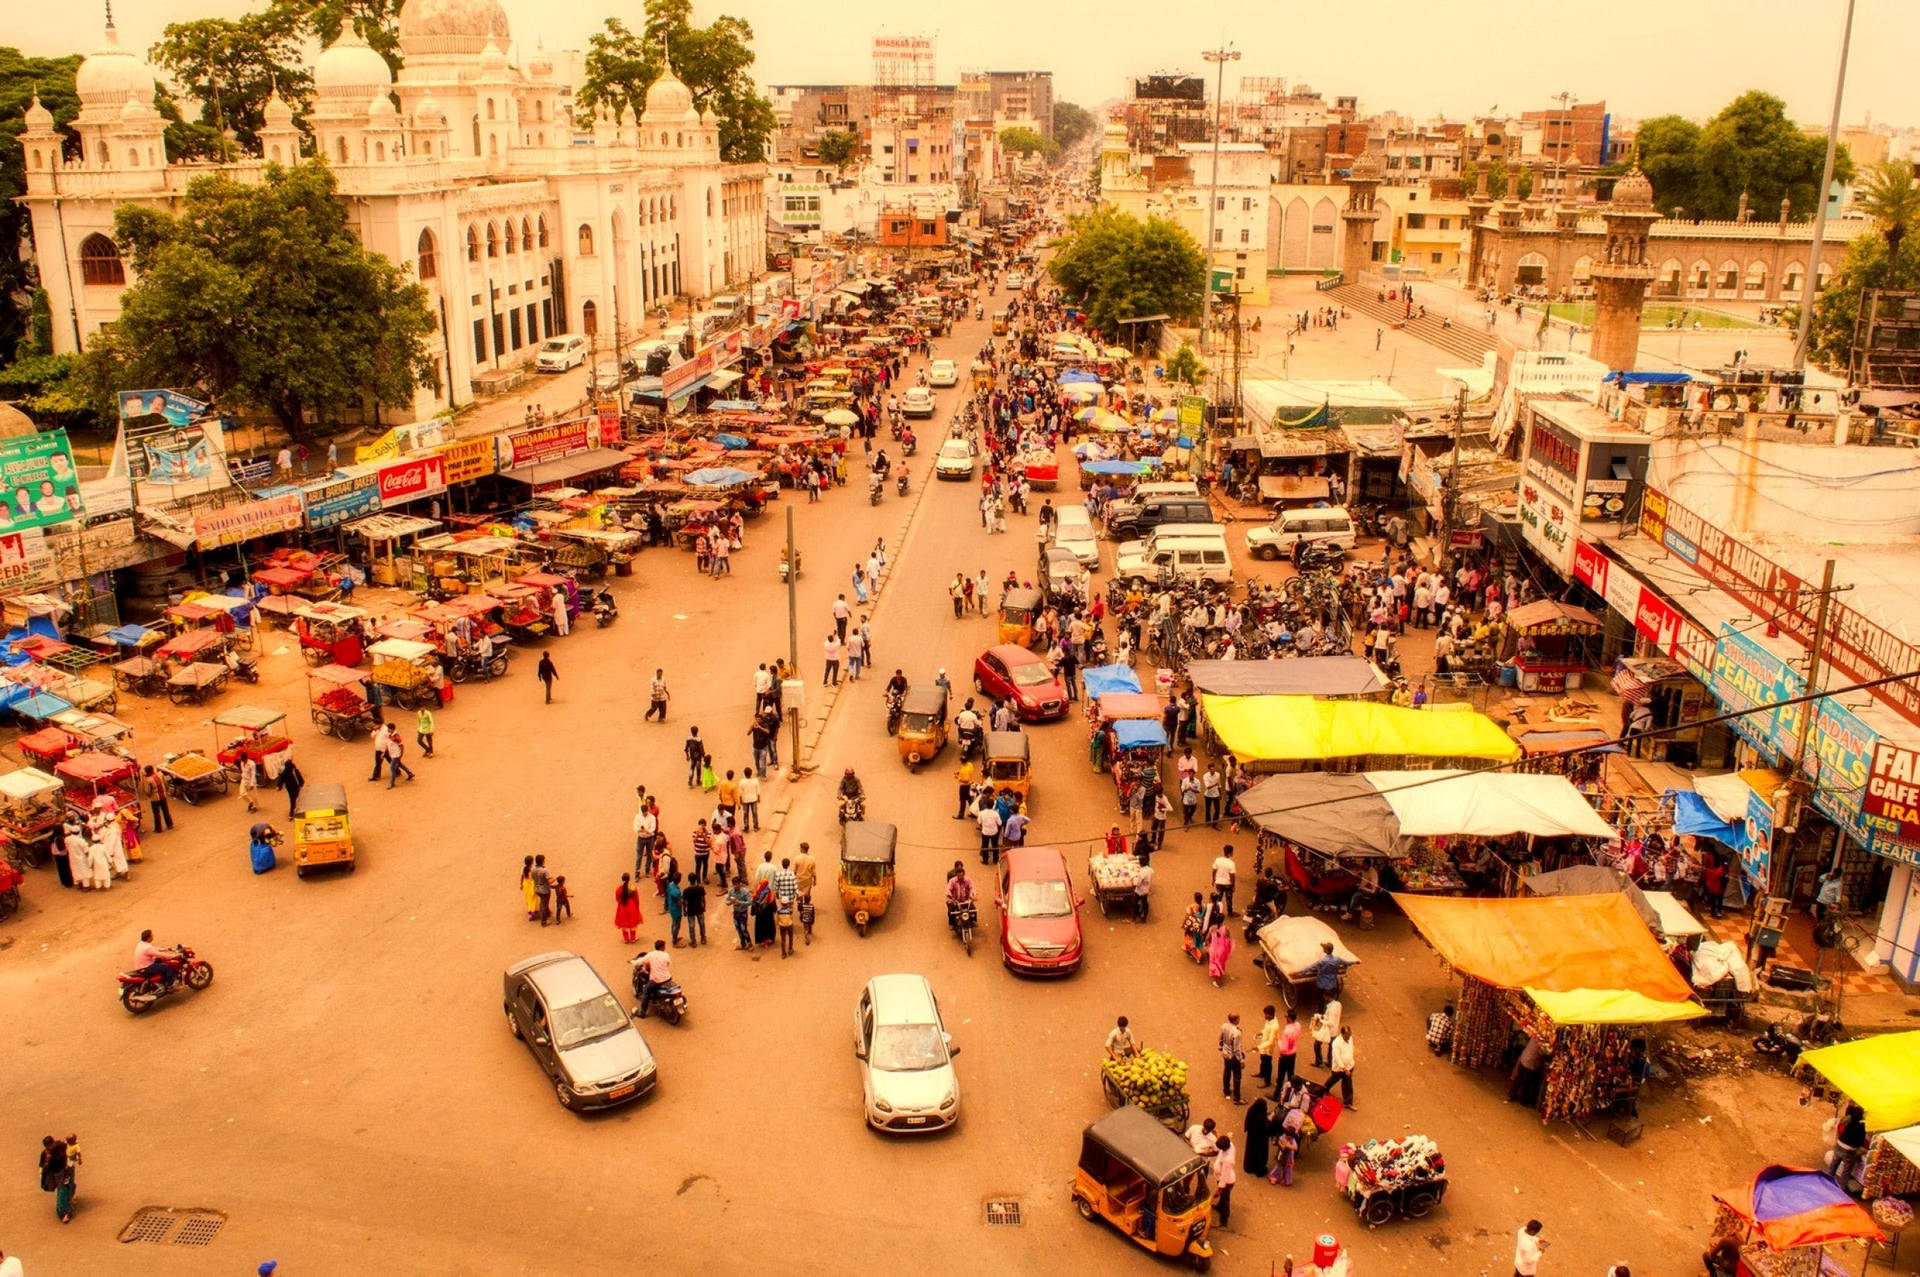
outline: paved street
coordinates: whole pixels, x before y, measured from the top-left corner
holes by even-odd
[[[732,579],[701,579],[680,551],[648,551],[620,583],[621,619],[550,644],[561,676],[554,705],[542,705],[528,652],[503,683],[464,687],[439,717],[438,753],[397,789],[366,783],[367,746],[319,737],[306,722],[302,662],[282,635],[262,645],[266,685],[224,698],[286,708],[307,780],[347,784],[363,858],[357,874],[308,880],[247,872],[244,810],[237,797],[178,811],[181,830],[154,838],[132,879],[101,896],[59,892],[49,869],[31,877],[26,908],[0,935],[0,996],[13,1011],[0,1051],[10,1096],[0,1134],[15,1157],[0,1185],[7,1248],[31,1256],[36,1275],[237,1273],[273,1256],[286,1277],[356,1273],[828,1272],[1161,1271],[1110,1230],[1081,1223],[1066,1198],[1082,1126],[1103,1111],[1095,1060],[1113,1016],[1125,1012],[1146,1041],[1190,1061],[1195,1110],[1238,1132],[1240,1112],[1217,1098],[1214,1035],[1229,1009],[1252,1031],[1270,994],[1241,948],[1220,991],[1179,954],[1176,919],[1223,837],[1198,830],[1170,834],[1147,926],[1086,912],[1087,967],[1061,984],[1019,980],[1001,968],[990,935],[969,959],[944,931],[942,870],[978,844],[952,817],[954,751],[908,776],[883,728],[881,684],[896,665],[918,683],[944,665],[959,691],[993,621],[953,621],[944,585],[956,571],[1031,574],[1032,517],[991,538],[979,527],[976,485],[930,483],[930,445],[914,461],[914,492],[869,509],[857,484],[795,511],[807,569],[800,583],[800,655],[813,719],[830,601],[877,536],[895,557],[873,618],[878,671],[838,696],[809,780],[769,786],[767,810],[787,809],[778,838],[750,838],[751,857],[810,841],[824,869],[817,940],[791,960],[730,951],[730,924],[715,910],[712,949],[674,953],[692,1013],[679,1027],[644,1021],[663,1079],[651,1098],[601,1117],[568,1114],[500,1018],[500,970],[523,956],[562,946],[584,954],[623,995],[628,952],[611,923],[613,884],[630,862],[633,785],[655,788],[678,846],[708,805],[683,786],[682,738],[697,723],[725,768],[744,765],[753,665],[787,651],[785,597],[774,570],[782,507],[750,527]],[[1546,1221],[1552,1274],[1594,1273],[1621,1259],[1637,1274],[1690,1272],[1712,1213],[1707,1193],[1775,1156],[1816,1158],[1819,1123],[1783,1077],[1655,1089],[1643,1141],[1626,1150],[1503,1104],[1501,1078],[1464,1074],[1425,1052],[1422,1019],[1448,995],[1440,966],[1397,917],[1350,941],[1364,960],[1349,982],[1360,1109],[1304,1157],[1294,1188],[1242,1181],[1231,1228],[1217,1233],[1219,1271],[1262,1274],[1330,1229],[1352,1245],[1359,1273],[1507,1272],[1514,1228],[1533,1214]],[[929,976],[960,1051],[963,1118],[956,1133],[922,1140],[885,1140],[864,1130],[851,1039],[854,1000],[867,977],[890,970]],[[1451,1196],[1429,1219],[1365,1231],[1330,1183],[1336,1143],[1412,1131],[1435,1137],[1452,1169]],[[899,889],[890,912],[861,940],[833,898],[832,780],[849,764],[867,780],[873,815],[900,825]],[[1079,716],[1035,728],[1034,841],[1059,843],[1078,872],[1089,840],[1117,816],[1110,780],[1090,770]],[[118,1005],[113,979],[143,926],[195,947],[219,969],[214,986],[132,1019]],[[212,1207],[230,1221],[209,1250],[119,1245],[114,1238],[136,1209],[151,1204]],[[21,1151],[73,1129],[86,1144],[76,1222],[58,1226]],[[558,931],[526,923],[516,881],[521,856],[540,850],[569,879],[579,914]],[[204,712],[132,708],[144,754],[211,742]],[[646,677],[663,665],[675,694],[667,725],[642,723]],[[985,1227],[984,1199],[1022,1200],[1024,1227]],[[969,322],[940,351],[962,357],[985,339]],[[647,892],[645,939],[665,935],[664,912]]]

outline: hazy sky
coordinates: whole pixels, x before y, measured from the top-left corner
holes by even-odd
[[[1202,0],[1149,4],[1141,0],[972,0],[931,10],[953,15],[941,23],[903,24],[899,0],[695,0],[697,19],[730,12],[752,23],[762,83],[836,82],[869,77],[868,39],[877,32],[933,35],[943,82],[965,69],[1052,69],[1058,96],[1090,105],[1125,93],[1127,76],[1155,71],[1201,71],[1200,50],[1230,40],[1245,56],[1227,69],[1229,97],[1237,74],[1280,76],[1326,94],[1358,94],[1367,110],[1397,109],[1419,118],[1541,108],[1563,90],[1582,100],[1605,98],[1616,113],[1635,118],[1673,112],[1704,118],[1745,88],[1762,88],[1781,96],[1801,122],[1825,126],[1846,0],[1317,0]],[[1920,123],[1920,94],[1914,89],[1912,51],[1920,42],[1920,5],[1913,0],[1859,0],[1844,118]],[[99,0],[50,5],[24,0],[0,0],[0,40],[41,54],[91,50],[100,38]],[[522,56],[540,35],[550,48],[578,48],[609,13],[637,25],[642,5],[594,0],[503,0]],[[171,20],[243,13],[251,0],[116,0],[122,43],[144,50]]]

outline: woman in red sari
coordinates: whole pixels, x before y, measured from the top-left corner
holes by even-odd
[[[637,930],[644,921],[638,894],[631,885],[631,874],[623,873],[615,894],[616,903],[615,924],[620,931],[624,942],[631,944],[637,942]]]

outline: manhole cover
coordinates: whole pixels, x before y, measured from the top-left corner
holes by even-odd
[[[138,1212],[118,1236],[122,1243],[142,1242],[200,1247],[208,1245],[224,1227],[225,1217],[217,1212],[204,1209],[149,1207]]]
[[[1024,1225],[1023,1207],[1019,1199],[989,1199],[985,1204],[985,1223],[990,1226],[1016,1227]]]

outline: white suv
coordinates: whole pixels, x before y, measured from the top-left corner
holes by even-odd
[[[560,373],[585,363],[588,352],[588,341],[582,334],[550,338],[540,346],[536,359],[536,370],[543,373]]]

